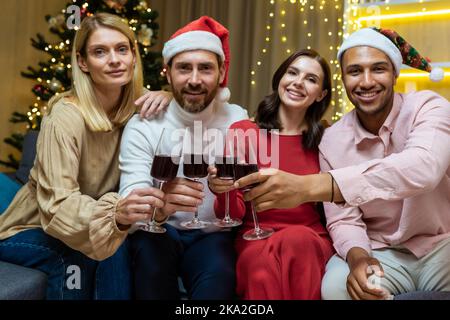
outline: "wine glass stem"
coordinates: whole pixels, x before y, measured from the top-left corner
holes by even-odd
[[[158,208],[154,207],[151,220],[151,224],[155,224],[156,210]],[[161,191],[162,190],[164,182],[165,181],[158,181],[158,187]]]
[[[196,212],[195,210],[193,221],[194,223],[198,223],[200,221],[198,217],[199,213],[198,212],[198,206],[196,210]],[[195,178],[193,180],[197,182],[199,182],[199,179]]]
[[[259,224],[256,212],[253,201],[251,201],[251,209],[254,222],[255,233],[257,234],[260,233],[261,230]]]
[[[226,192],[225,195],[225,214],[224,221],[228,223],[229,222],[231,221],[230,217],[229,206],[229,192]]]

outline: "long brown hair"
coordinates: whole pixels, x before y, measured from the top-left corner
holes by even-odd
[[[315,50],[304,49],[294,53],[285,60],[278,68],[274,74],[272,80],[272,93],[266,96],[260,103],[257,110],[255,120],[259,127],[265,129],[282,129],[278,113],[281,101],[278,92],[279,83],[289,67],[298,57],[305,56],[316,60],[320,65],[324,74],[322,90],[327,90],[326,96],[319,102],[315,101],[308,109],[305,115],[305,120],[308,127],[307,131],[303,133],[303,146],[307,149],[317,149],[322,137],[324,130],[321,120],[329,105],[331,100],[331,73],[328,64],[324,58],[319,55]]]

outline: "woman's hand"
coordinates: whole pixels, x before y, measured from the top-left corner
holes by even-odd
[[[150,187],[139,189],[133,190],[128,196],[120,200],[119,201],[116,208],[115,219],[118,225],[128,226],[139,221],[149,220],[151,219],[154,208],[160,208],[164,207],[164,192],[156,188]]]
[[[208,169],[208,185],[211,191],[216,194],[220,194],[234,189],[234,182],[233,180],[221,179],[217,177],[217,170],[218,169],[213,166],[209,166]]]
[[[134,102],[138,106],[142,105],[141,109],[139,114],[141,118],[149,118],[153,116],[158,114],[166,109],[173,97],[172,93],[165,91],[149,91]]]

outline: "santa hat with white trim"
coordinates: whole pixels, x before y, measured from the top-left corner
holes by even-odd
[[[164,59],[164,63],[168,64],[173,57],[182,52],[196,50],[206,50],[217,54],[221,59],[225,66],[225,75],[224,79],[220,85],[220,89],[217,95],[217,99],[225,102],[229,100],[230,96],[230,91],[226,86],[227,84],[230,59],[229,42],[229,32],[225,27],[211,17],[203,16],[198,19],[191,22],[174,33],[171,37],[165,44],[162,53]]]
[[[342,44],[337,55],[338,59],[341,63],[342,56],[345,51],[350,48],[360,46],[369,46],[383,51],[390,59],[394,66],[397,77],[400,73],[400,69],[402,64],[425,71],[430,72],[430,79],[435,82],[440,81],[444,78],[444,71],[440,68],[433,68],[430,64],[430,60],[421,56],[416,49],[409,44],[405,39],[398,35],[395,31],[387,29],[374,28],[363,28],[351,34]]]

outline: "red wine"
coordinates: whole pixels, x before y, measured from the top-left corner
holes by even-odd
[[[177,175],[178,170],[179,166],[179,163],[174,163],[172,157],[167,155],[158,155],[154,157],[154,158],[151,170],[152,177],[158,180],[163,181],[168,181],[174,179]]]
[[[202,178],[207,176],[208,174],[208,163],[206,163],[203,155],[199,154],[187,154],[184,156],[183,171],[184,175],[189,178]]]
[[[215,165],[217,169],[217,177],[225,179],[234,179],[234,166],[237,161],[238,160],[234,157],[218,157],[217,156]]]
[[[235,179],[237,180],[248,175],[253,173],[258,172],[258,166],[255,164],[244,164],[240,163],[242,164],[235,164],[234,171],[235,169]],[[248,186],[244,188],[244,191],[252,188],[257,186],[260,183],[255,183],[253,184]]]

